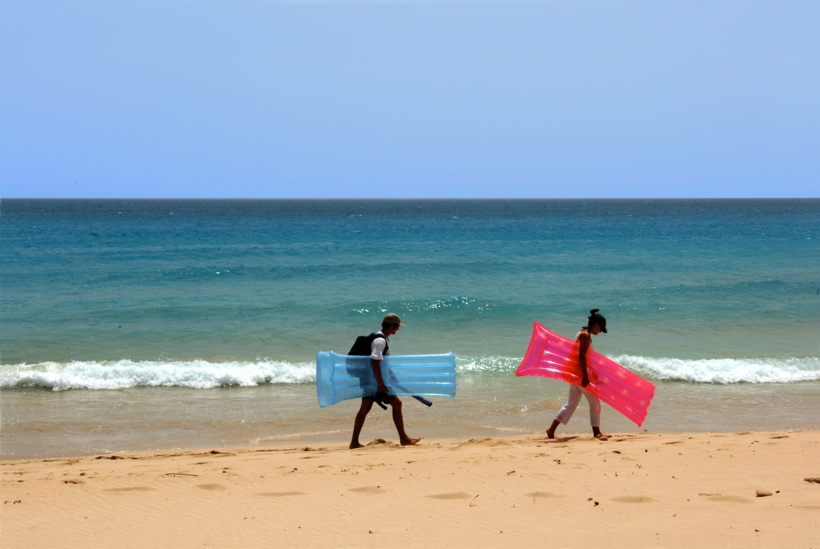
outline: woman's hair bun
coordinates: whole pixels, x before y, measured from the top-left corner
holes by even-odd
[[[588,321],[588,327],[598,323],[603,333],[607,333],[606,324],[606,318],[598,312],[600,310],[596,308],[590,311],[590,315]]]

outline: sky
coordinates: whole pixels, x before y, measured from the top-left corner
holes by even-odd
[[[3,2],[0,16],[0,198],[731,198],[820,197],[820,1],[682,0],[377,1],[359,0],[27,0]]]

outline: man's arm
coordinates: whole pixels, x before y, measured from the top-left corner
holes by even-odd
[[[375,378],[377,382],[377,392],[387,392],[387,389],[385,385],[382,377],[380,365],[380,361],[371,358],[371,365]]]

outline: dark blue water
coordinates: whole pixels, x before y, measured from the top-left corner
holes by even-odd
[[[610,317],[612,352],[682,358],[761,356],[788,357],[817,356],[820,314],[820,200],[599,200],[456,201],[410,200],[362,201],[246,200],[236,201],[146,200],[5,200],[2,204],[2,360],[4,364],[81,360],[226,359],[311,359],[317,347],[342,348],[354,333],[369,330],[386,310],[398,312],[414,327],[406,336],[413,352],[443,347],[461,354],[517,356],[534,319],[572,336],[593,306]]]

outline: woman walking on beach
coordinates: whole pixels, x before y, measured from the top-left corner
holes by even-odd
[[[550,439],[555,438],[555,432],[559,424],[567,424],[580,401],[582,395],[586,397],[589,404],[591,425],[594,437],[600,440],[606,440],[610,437],[600,432],[600,416],[601,406],[599,398],[585,389],[589,383],[589,376],[586,358],[587,352],[592,349],[591,336],[602,332],[607,333],[605,317],[598,313],[599,309],[592,309],[586,326],[584,326],[576,337],[576,345],[578,349],[578,363],[582,376],[581,387],[570,383],[568,402],[560,409],[553,422],[546,432]]]

